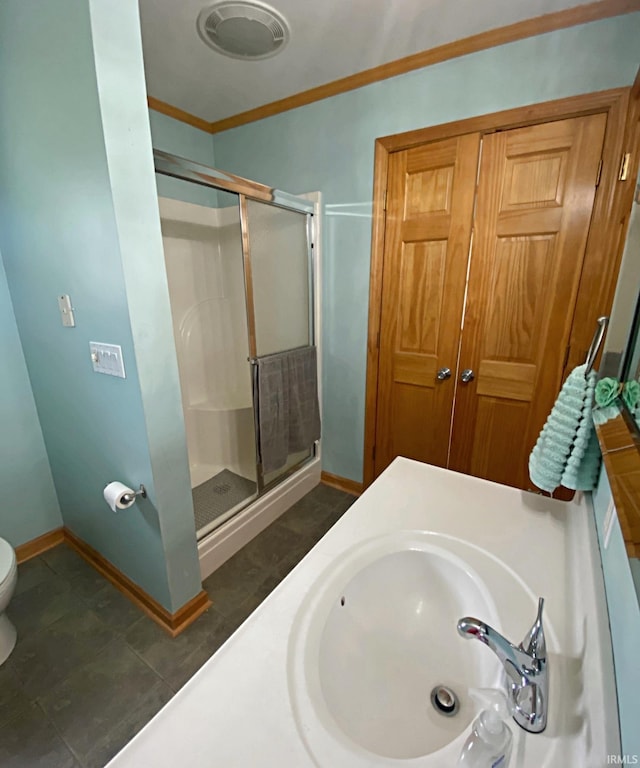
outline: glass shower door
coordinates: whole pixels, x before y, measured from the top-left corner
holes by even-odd
[[[316,454],[316,438],[319,434],[315,349],[313,264],[311,238],[313,204],[294,195],[154,149],[167,274],[182,393],[197,533],[199,540],[252,503],[275,484],[297,470]],[[259,360],[273,362],[285,360],[281,374],[289,379],[288,392],[296,392],[296,417],[288,423],[287,441],[281,440],[276,462],[272,451],[267,462],[260,462],[258,418],[254,387]],[[284,403],[279,413],[288,413],[292,410]]]
[[[312,269],[308,214],[241,197],[241,211],[247,295],[250,356],[254,364],[263,357],[312,345],[314,337]],[[258,465],[258,490],[271,485],[314,455],[314,446],[310,445],[305,450],[289,454],[284,465],[275,470],[264,473],[262,466]]]

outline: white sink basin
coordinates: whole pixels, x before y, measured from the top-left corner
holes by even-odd
[[[483,644],[463,640],[455,630],[459,617],[475,615],[503,631],[492,588],[497,587],[504,599],[504,587],[497,582],[510,582],[510,601],[525,602],[527,614],[534,616],[535,597],[492,556],[458,539],[421,532],[406,531],[365,542],[341,557],[337,564],[319,577],[300,610],[292,630],[289,652],[289,689],[298,729],[317,764],[328,767],[389,765],[398,760],[409,760],[411,765],[444,765],[434,755],[456,742],[450,753],[458,751],[476,711],[468,695],[468,687],[500,687],[503,672],[497,659]],[[436,711],[429,698],[433,687],[445,685],[458,695],[461,709],[450,718]]]
[[[484,654],[480,644],[472,646],[458,642],[456,623],[463,615],[496,616],[492,602],[482,582],[458,560],[442,549],[414,549],[384,555],[362,569],[345,585],[339,600],[335,600],[327,618],[320,639],[318,670],[321,691],[329,712],[348,737],[371,752],[393,758],[417,757],[440,749],[469,725],[472,715],[466,696],[468,687],[487,687],[496,684],[496,667]],[[445,685],[461,697],[462,709],[456,716],[448,717],[438,713],[430,703],[430,692],[437,685]]]

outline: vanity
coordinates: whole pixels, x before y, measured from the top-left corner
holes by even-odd
[[[504,671],[494,652],[479,642],[461,637],[456,628],[459,618],[475,615],[518,645],[536,618],[539,597],[544,597],[544,625],[550,681],[547,726],[541,734],[528,734],[511,720],[514,742],[512,768],[599,768],[620,751],[616,697],[608,620],[593,511],[583,494],[566,503],[398,457],[221,648],[133,740],[109,764],[110,768],[200,768],[211,765],[244,768],[351,768],[404,765],[410,768],[454,766],[478,708],[468,695],[468,687],[499,687],[505,684]],[[456,701],[455,714],[439,711],[431,693],[444,687]]]

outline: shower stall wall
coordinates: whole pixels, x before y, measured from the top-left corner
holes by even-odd
[[[165,258],[180,379],[197,531],[200,539],[229,518],[257,492],[256,452],[250,370],[247,364],[249,348],[239,213],[237,202],[230,195],[224,207],[212,208],[160,197],[160,209]]]
[[[159,202],[166,266],[179,370],[201,570],[204,578],[320,481],[319,440],[303,450],[292,452],[277,470],[264,473],[257,449],[261,437],[251,374],[272,355],[289,355],[315,346],[320,365],[318,299],[318,204],[155,151],[156,172],[182,180],[174,183],[173,194],[199,203],[161,197]],[[194,193],[193,183],[207,187],[203,194]]]

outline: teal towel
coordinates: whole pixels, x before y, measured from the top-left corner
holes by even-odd
[[[601,460],[601,453],[592,417],[587,414],[579,428],[575,441],[561,480],[561,485],[567,488],[575,490],[593,490],[597,484]]]
[[[580,365],[570,373],[562,388],[529,458],[529,471],[531,479],[538,488],[551,493],[561,485],[576,490],[592,490],[596,484],[600,463],[600,454],[591,416],[597,375],[593,370],[585,377],[586,365]]]
[[[593,490],[597,482],[600,467],[601,455],[592,417],[595,395],[597,374],[592,371],[586,379],[586,393],[582,409],[581,419],[560,484],[567,488],[575,490]]]

